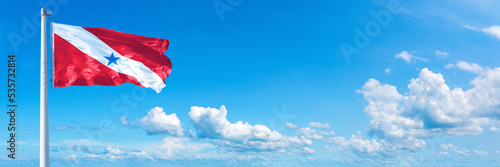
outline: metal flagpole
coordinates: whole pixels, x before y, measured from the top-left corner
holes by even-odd
[[[48,90],[47,79],[47,42],[46,21],[46,17],[51,15],[51,12],[46,10],[47,9],[43,8],[41,10],[41,55],[40,88],[40,167],[49,167],[49,147],[48,124],[48,98],[47,94]]]

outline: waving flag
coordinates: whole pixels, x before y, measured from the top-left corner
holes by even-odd
[[[129,34],[107,29],[75,26],[55,23],[52,23],[53,32],[54,68],[54,87],[80,86],[99,85],[115,86],[126,82],[153,89],[159,93],[165,85],[164,80],[169,76],[172,66],[170,59],[163,54],[168,48],[169,41],[165,39],[153,38]]]

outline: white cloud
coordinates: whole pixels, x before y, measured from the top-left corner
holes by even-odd
[[[415,62],[416,60],[425,61],[430,61],[427,59],[415,56],[406,51],[401,51],[403,52],[399,53],[394,57],[399,58],[400,58],[407,62],[408,63]]]
[[[310,139],[319,140],[323,139],[324,135],[335,135],[335,132],[333,131],[325,132],[327,131],[318,131],[314,129],[308,128],[310,127],[304,127],[306,128],[301,128],[297,130],[297,132],[299,135],[303,135],[307,138]]]
[[[118,148],[114,148],[111,146],[109,146],[105,148],[106,151],[102,154],[97,154],[91,153],[93,154],[87,154],[87,157],[93,159],[98,158],[109,161],[113,161],[125,159],[130,158],[136,158],[141,160],[146,159],[148,159],[153,160],[154,158],[146,153],[146,151],[142,150],[132,150],[124,149],[126,150],[121,150]]]
[[[334,151],[344,151],[348,153],[357,157],[365,157],[382,156],[386,153],[384,153],[385,149],[383,145],[374,139],[368,140],[370,139],[365,139],[361,134],[361,132],[357,132],[356,134],[352,135],[350,139],[348,141],[346,138],[342,137],[334,137],[328,138],[327,142],[332,144],[332,148],[328,148]]]
[[[164,150],[161,152],[164,153],[164,158],[167,159],[174,157],[175,153],[186,149],[187,147],[185,143],[187,143],[188,139],[189,138],[187,138],[168,137],[164,138],[162,144],[159,148]]]
[[[489,153],[485,151],[482,151],[474,150],[474,153],[478,156],[485,156],[489,155]]]
[[[310,122],[308,125],[311,127],[315,128],[319,128],[328,129],[330,128],[330,125],[327,123],[321,124],[323,123],[317,122]]]
[[[500,129],[495,127],[490,127],[489,130],[493,132],[500,132]]]
[[[298,128],[298,126],[292,123],[286,123],[285,126],[290,129],[294,129]]]
[[[440,144],[440,148],[446,150],[451,150],[455,148],[456,147],[451,144],[452,143],[445,144],[441,143],[443,144]]]
[[[97,155],[92,153],[93,154],[87,154],[87,157],[92,158],[97,158],[101,155]]]
[[[440,144],[440,148],[444,150],[447,150],[452,151],[458,155],[463,156],[470,156],[470,150],[467,150],[467,149],[455,146],[451,145],[453,144],[447,143],[449,144]]]
[[[56,151],[66,154],[72,153],[78,156],[74,157],[85,161],[92,160],[116,161],[121,160],[134,160],[132,161],[148,159],[151,160],[157,159],[170,160],[182,160],[205,159],[210,159],[214,156],[221,156],[221,154],[214,151],[216,147],[210,143],[185,137],[176,137],[171,136],[164,138],[161,142],[145,143],[134,143],[129,145],[105,142],[81,142],[88,140],[69,140],[56,144],[51,144],[51,148],[60,149]],[[70,144],[78,144],[76,145],[68,145]],[[65,153],[61,151],[65,149]],[[153,153],[149,155],[147,152]]]
[[[119,148],[112,148],[111,144],[109,147],[108,145],[105,149],[107,152],[113,155],[121,155],[123,154],[123,150],[122,152]]]
[[[133,129],[136,129],[140,127],[141,126],[140,121],[140,119],[132,120],[131,122],[131,119],[124,116],[122,116],[121,118],[120,116],[120,121],[123,126]],[[153,133],[149,133],[149,132],[147,133],[151,135]]]
[[[151,135],[158,134],[167,134],[177,136],[183,136],[183,129],[181,126],[180,121],[175,113],[168,115],[166,115],[162,108],[158,107],[155,107],[148,112],[148,115],[140,119],[141,124],[147,132],[147,133]]]
[[[304,147],[301,149],[295,149],[291,151],[293,155],[299,154],[303,154],[308,155],[316,154],[315,150],[312,149],[308,147]]]
[[[190,129],[188,131],[188,137],[195,139],[199,138],[198,137],[197,134],[194,130]]]
[[[54,129],[58,130],[73,129],[74,129],[74,127],[68,126],[54,126]]]
[[[500,39],[500,26],[496,25],[490,26],[491,27],[481,28],[483,29],[476,27],[467,25],[463,26],[468,29],[480,32],[483,32],[489,35],[491,35],[497,38],[498,39]]]
[[[315,151],[313,149],[306,147],[304,147],[304,153],[309,154],[315,154]]]
[[[404,59],[407,63],[410,63],[412,60],[413,55],[412,55],[406,51],[404,51],[396,55],[396,58],[400,58]]]
[[[266,162],[271,161],[270,157],[278,156],[278,154],[299,153],[304,156],[315,154],[314,150],[306,146],[312,145],[312,141],[303,136],[287,136],[274,131],[263,125],[252,125],[239,121],[233,124],[226,119],[227,111],[224,106],[219,109],[197,107],[192,107],[189,115],[196,130],[189,129],[185,138],[180,136],[180,121],[166,121],[179,118],[174,114],[168,115],[163,112],[163,109],[157,107],[148,112],[148,115],[138,121],[146,130],[156,134],[163,133],[174,135],[165,137],[161,143],[136,143],[133,145],[128,145],[105,142],[95,142],[87,139],[77,140],[66,140],[56,143],[51,143],[51,146],[55,148],[54,152],[60,151],[64,148],[77,153],[74,159],[83,161],[92,160],[96,160],[111,161],[111,162],[141,159],[184,160],[191,160],[214,159],[220,160],[227,159],[233,159],[237,156],[239,152],[254,153],[267,159]],[[315,130],[315,133],[322,135],[333,135],[334,131],[321,131]],[[165,122],[173,123],[178,126],[164,126]],[[80,145],[87,145],[92,146],[92,149],[84,147],[76,147]],[[125,125],[131,125],[133,121],[128,121]],[[128,120],[124,116],[121,120]],[[175,128],[164,128],[166,127],[177,127]],[[146,152],[154,154],[147,154]]]
[[[392,139],[379,139],[378,141],[374,139],[369,139],[360,134],[362,132],[357,132],[356,134],[351,136],[349,140],[343,137],[331,137],[327,139],[328,144],[329,143],[333,145],[326,145],[327,151],[343,151],[346,155],[351,156],[358,158],[371,158],[382,157],[391,158],[406,153],[415,153],[419,150],[423,148],[427,147],[427,145],[423,139],[417,139],[413,138],[396,140]]]
[[[448,69],[455,68],[455,65],[451,63],[449,63],[445,65],[445,69]]]
[[[473,63],[471,64],[464,61],[459,61],[456,63],[456,67],[457,67],[464,70],[472,72],[478,74],[480,74],[484,72],[484,68],[481,66],[475,63]]]
[[[148,159],[153,160],[153,157],[152,157],[145,152],[147,151],[141,150],[130,150],[126,148],[122,149],[109,145],[104,148],[99,147],[105,151],[95,151],[87,149],[85,146],[80,147],[67,145],[69,146],[66,147],[71,150],[76,151],[75,153],[80,156],[76,156],[72,157],[74,160],[81,159],[85,161],[93,160],[93,161],[97,160],[101,160],[114,162],[114,161],[132,158],[137,159],[143,160],[144,159]]]
[[[437,155],[440,156],[450,157],[451,155],[447,152],[438,152]]]
[[[247,149],[259,151],[264,150],[278,150],[282,148],[299,147],[312,144],[312,141],[303,137],[291,137],[283,135],[276,131],[271,131],[267,126],[261,125],[251,125],[246,122],[244,123],[240,121],[231,124],[227,119],[227,111],[224,105],[220,109],[192,106],[189,114],[190,118],[198,132],[200,138],[205,138],[209,141],[215,144],[226,148],[239,149]]]
[[[445,52],[437,50],[436,49],[435,54],[438,58],[446,58],[450,55],[449,54],[448,52]]]
[[[476,27],[468,25],[463,26],[468,29],[476,31],[480,31],[480,29]]]
[[[481,31],[493,36],[499,39],[500,41],[500,26],[495,25],[485,28],[481,29]]]
[[[141,159],[149,159],[153,160],[153,158],[149,155],[148,155],[146,151],[142,150],[143,151],[138,152],[140,151],[133,151],[129,152],[128,158],[129,157],[133,157]]]
[[[207,143],[199,143],[189,139],[190,138],[182,137],[168,137],[164,138],[161,144],[158,148],[156,152],[156,156],[161,159],[170,159],[168,160],[187,158],[192,158],[198,156],[199,152],[202,150],[209,148],[214,148],[213,144]]]
[[[376,136],[378,140],[364,138],[360,132],[352,136],[349,140],[343,137],[331,137],[326,140],[333,145],[326,145],[327,149],[337,151],[343,151],[347,154],[362,158],[377,157],[392,157],[408,151],[414,153],[427,146],[424,140],[437,135],[477,135],[483,132],[482,126],[489,125],[497,121],[500,115],[500,68],[491,69],[480,67],[483,69],[479,76],[471,81],[473,87],[465,91],[460,88],[450,89],[441,74],[434,73],[426,68],[422,69],[418,77],[411,80],[408,86],[408,92],[401,94],[396,87],[388,84],[381,84],[377,79],[370,79],[356,92],[362,94],[367,103],[364,109],[370,119],[368,135]],[[456,156],[470,156],[472,151],[449,144],[440,144],[441,149],[452,151]],[[449,156],[448,152],[438,152],[437,156]],[[484,152],[474,152],[479,156],[484,155]]]
[[[399,93],[396,87],[388,84],[382,84],[377,80],[373,79],[369,79],[357,93],[363,94],[367,104],[364,109],[370,119],[369,128],[368,132],[370,136],[377,136],[381,145],[391,151],[404,150],[415,151],[426,146],[424,140],[438,134],[445,135],[476,135],[480,134],[484,131],[482,127],[498,120],[500,113],[500,68],[492,69],[486,68],[481,75],[471,81],[472,88],[465,91],[460,88],[451,89],[446,84],[442,75],[434,73],[426,68],[421,70],[418,78],[411,79],[407,92],[403,94]],[[456,154],[464,155],[468,155],[470,151],[462,150]]]
[[[383,71],[388,74],[391,72],[390,68],[387,68]]]
[[[129,153],[129,156],[134,157],[136,157],[142,159],[154,159],[145,152],[147,151],[141,150],[143,151],[138,152],[140,151],[135,152],[133,151]]]
[[[76,163],[78,162],[77,159],[78,159],[76,155],[69,155],[64,159],[72,161]]]
[[[124,116],[123,116],[120,118],[121,122],[122,125],[127,125],[128,123],[127,118]]]
[[[364,110],[369,116],[372,119],[370,123],[370,132],[374,135],[384,138],[388,137],[395,138],[406,138],[410,136],[418,138],[422,138],[429,137],[435,134],[459,135],[474,134],[480,134],[483,130],[481,126],[495,119],[498,115],[498,107],[500,104],[500,86],[500,69],[490,70],[486,72],[472,81],[473,88],[465,91],[460,88],[451,89],[446,85],[442,75],[433,73],[426,68],[421,71],[418,78],[412,80],[408,86],[409,92],[404,96],[397,91],[396,87],[387,84],[383,85],[378,81],[374,79],[370,79],[358,92],[364,95],[365,100],[369,103]]]
[[[326,135],[324,136],[331,135],[335,135],[337,134],[333,131],[318,131],[317,133],[321,135]]]
[[[67,145],[64,147],[52,147],[51,149],[57,150],[59,149],[68,151],[69,150],[70,150],[78,152],[89,153],[93,153],[94,151],[93,149],[86,147],[88,146],[82,145],[81,146],[75,145]]]

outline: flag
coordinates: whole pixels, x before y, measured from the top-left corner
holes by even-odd
[[[169,41],[165,39],[154,38],[124,33],[108,29],[76,26],[54,23],[52,23],[53,53],[53,77],[54,87],[81,86],[97,85],[114,86],[119,85],[127,82],[147,88],[153,88],[158,94],[164,86],[165,88],[165,80],[169,75],[171,71],[172,65],[169,58],[163,54],[168,49]]]

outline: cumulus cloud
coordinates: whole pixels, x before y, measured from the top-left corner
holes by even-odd
[[[455,148],[451,143],[445,144],[441,143],[443,144],[440,144],[440,148],[446,150],[453,150],[451,149]]]
[[[126,117],[124,116],[123,115],[120,119],[122,125],[127,125],[128,123],[128,121]]]
[[[184,130],[181,126],[181,125],[180,121],[175,113],[168,115],[163,111],[163,108],[157,107],[155,107],[148,112],[148,115],[140,119],[140,123],[147,132],[150,135],[161,134],[165,134],[177,136],[184,136],[183,132]]]
[[[298,126],[292,123],[286,123],[285,126],[290,129],[294,129],[298,128]]]
[[[495,127],[490,127],[489,130],[493,132],[500,132],[500,129]]]
[[[73,141],[64,141],[53,144],[52,152],[60,152],[61,149],[72,150],[76,153],[74,159],[84,161],[92,159],[96,160],[115,161],[141,159],[182,160],[192,160],[211,159],[217,156],[222,156],[217,158],[234,158],[234,151],[241,152],[252,152],[258,154],[270,154],[265,156],[268,158],[272,155],[291,153],[299,153],[305,156],[315,154],[314,150],[306,146],[312,145],[312,141],[303,135],[299,136],[286,136],[263,125],[251,125],[247,122],[244,123],[240,121],[232,123],[227,120],[227,110],[223,105],[220,109],[199,107],[192,107],[189,113],[190,119],[193,123],[195,129],[189,129],[185,135],[179,120],[175,114],[167,115],[162,108],[156,107],[150,110],[146,116],[140,119],[134,121],[130,121],[125,116],[120,119],[125,126],[129,126],[137,122],[150,134],[169,134],[170,136],[164,138],[161,144],[153,143],[144,143],[132,147],[139,148],[146,150],[130,150],[126,147],[114,147],[115,145],[103,142],[94,142],[86,139]],[[310,129],[315,133],[323,136],[335,134],[333,131],[322,131]],[[92,149],[75,146],[83,144],[93,145]],[[297,130],[298,126],[290,123],[286,125]],[[154,154],[146,154],[147,151]],[[68,148],[61,147],[68,145]]]
[[[500,26],[494,25],[486,28],[481,29],[482,32],[483,30],[483,32],[493,36],[500,40]]]
[[[456,135],[479,134],[483,132],[481,126],[499,118],[498,106],[500,105],[500,75],[500,69],[489,70],[471,82],[474,87],[464,92],[461,88],[451,89],[446,85],[442,75],[433,73],[425,67],[420,73],[419,77],[411,80],[408,86],[409,92],[403,95],[398,92],[395,86],[381,83],[374,79],[368,80],[362,88],[356,92],[363,94],[365,99],[368,103],[364,110],[369,116],[372,119],[370,123],[370,133],[381,138],[391,138],[408,139],[409,137],[420,138],[430,137],[436,134]]]
[[[328,138],[327,142],[332,144],[332,146],[327,148],[332,150],[335,151],[342,151],[348,154],[351,154],[357,157],[368,157],[381,156],[385,155],[385,149],[384,149],[382,144],[373,139],[370,140],[365,138],[361,135],[361,132],[357,132],[356,134],[352,135],[350,139],[346,139],[345,137],[334,137]]]
[[[465,25],[464,27],[469,29],[472,30],[485,33],[489,35],[491,35],[495,37],[500,40],[500,26],[496,25],[490,26],[491,27],[482,28],[474,27],[476,26]]]
[[[455,68],[455,65],[453,63],[449,63],[445,65],[445,68],[448,69]]]
[[[491,69],[485,68],[476,78],[471,81],[472,88],[465,91],[460,88],[451,89],[446,83],[442,75],[434,73],[426,68],[423,68],[417,78],[412,79],[408,85],[408,92],[401,94],[395,86],[381,83],[375,79],[370,79],[356,92],[362,94],[367,104],[363,110],[371,120],[368,129],[368,135],[377,137],[378,141],[370,142],[373,146],[371,150],[385,150],[374,155],[379,155],[390,156],[392,152],[397,152],[403,150],[414,152],[427,146],[424,140],[437,135],[476,135],[480,134],[484,131],[482,127],[497,121],[500,117],[500,68]],[[344,143],[344,148],[348,148],[349,141],[340,137],[329,138],[330,142],[338,145]],[[369,155],[358,149],[350,149],[353,153],[358,155]],[[464,149],[456,152],[457,154],[465,156],[470,154],[470,151]],[[359,139],[361,134],[351,136],[352,140]]]
[[[310,122],[308,125],[311,127],[315,128],[319,128],[328,129],[330,128],[330,125],[327,123],[321,124],[323,123],[317,122]]]
[[[186,137],[168,137],[164,138],[160,146],[157,150],[157,154],[156,156],[161,159],[170,159],[170,160],[174,159],[191,158],[195,156],[201,150],[214,147],[212,144],[208,143],[196,143]]]
[[[387,68],[383,71],[388,74],[391,72],[390,68]]]
[[[94,150],[84,145],[81,146],[77,145],[66,145],[61,147],[53,146],[51,147],[50,151],[58,152],[59,150],[64,151],[67,153],[72,151],[75,152],[81,152],[87,154],[94,153]]]
[[[78,162],[78,159],[76,155],[68,155],[68,156],[64,158],[67,160],[72,161],[76,163]]]
[[[399,58],[401,58],[402,59],[408,63],[415,62],[416,60],[425,61],[429,61],[429,60],[424,58],[415,56],[411,54],[407,51],[403,51],[399,53],[394,57]]]
[[[315,150],[312,149],[308,147],[304,147],[301,149],[296,149],[292,150],[290,154],[300,154],[309,155],[316,154]]]
[[[136,129],[140,127],[141,127],[141,125],[140,120],[136,119],[135,120],[131,120],[131,119],[124,116],[122,116],[121,118],[120,116],[120,121],[122,125],[129,128]]]
[[[489,155],[489,153],[485,151],[482,151],[474,150],[474,153],[478,156],[485,156]]]
[[[94,159],[100,159],[108,161],[115,161],[120,160],[133,158],[135,159],[139,159],[143,160],[144,159],[148,159],[153,160],[154,158],[148,154],[147,153],[146,151],[142,150],[127,150],[129,149],[122,150],[118,148],[114,148],[111,146],[107,146],[104,152],[100,153],[96,153],[86,154],[87,155],[80,157],[83,159],[87,158]]]
[[[187,148],[186,144],[189,138],[166,137],[168,138],[164,138],[162,144],[159,148],[163,149],[162,153],[164,153],[163,156],[164,157],[167,159],[174,157],[174,153],[184,150]]]
[[[435,54],[438,58],[446,58],[450,55],[449,54],[448,52],[445,52],[437,50],[436,49]]]
[[[54,126],[54,129],[59,130],[72,129],[76,129],[74,127],[70,126]]]
[[[107,153],[114,155],[121,155],[123,154],[123,150],[122,152],[119,148],[114,148],[110,145],[108,146],[104,149],[108,152]]]
[[[340,151],[349,156],[356,158],[368,159],[377,158],[390,158],[395,157],[404,153],[415,153],[422,148],[426,147],[428,145],[421,139],[403,139],[399,140],[385,139],[379,139],[378,141],[374,139],[370,139],[362,135],[360,131],[355,134],[348,140],[343,137],[329,137],[326,141],[332,145],[326,145],[327,151]]]
[[[207,142],[196,140],[186,137],[182,137],[168,136],[158,142],[146,143],[135,143],[131,145],[105,142],[89,141],[88,139],[66,140],[59,143],[52,143],[51,151],[66,155],[76,155],[75,159],[85,161],[91,160],[116,161],[129,160],[133,161],[142,160],[192,160],[209,159],[223,154],[219,152],[215,152],[215,146],[212,144]],[[224,156],[228,156],[230,154],[224,154]]]
[[[315,151],[313,149],[306,147],[304,147],[304,153],[309,154],[315,154]]]
[[[114,161],[127,159],[131,159],[131,158],[140,160],[147,159],[153,160],[154,159],[143,150],[136,150],[122,149],[109,145],[103,148],[101,147],[97,150],[90,149],[85,146],[67,145],[65,149],[75,151],[73,152],[66,152],[66,154],[73,154],[69,159],[77,163],[77,160],[81,160],[85,161],[94,160]]]
[[[467,149],[455,146],[449,143],[447,144],[440,144],[440,148],[444,150],[447,150],[452,151],[458,155],[461,156],[470,156],[470,150],[467,150]]]
[[[198,138],[205,138],[209,141],[217,145],[238,150],[243,149],[259,151],[266,150],[278,150],[284,148],[299,147],[312,144],[312,141],[304,137],[290,137],[279,133],[279,132],[270,130],[267,126],[261,125],[251,125],[246,122],[244,123],[240,121],[233,123],[229,122],[226,117],[228,113],[224,105],[220,109],[192,106],[189,114],[190,118],[198,132]]]
[[[335,135],[335,132],[333,131],[319,131],[314,129],[308,128],[310,127],[307,127],[303,128],[297,129],[297,133],[300,135],[302,135],[309,139],[320,140],[326,135]]]
[[[451,155],[447,152],[438,152],[437,155],[439,156],[450,157]]]
[[[484,72],[484,68],[481,66],[475,63],[468,63],[464,61],[459,61],[456,63],[456,67],[464,70],[472,72],[478,74],[480,74]]]

